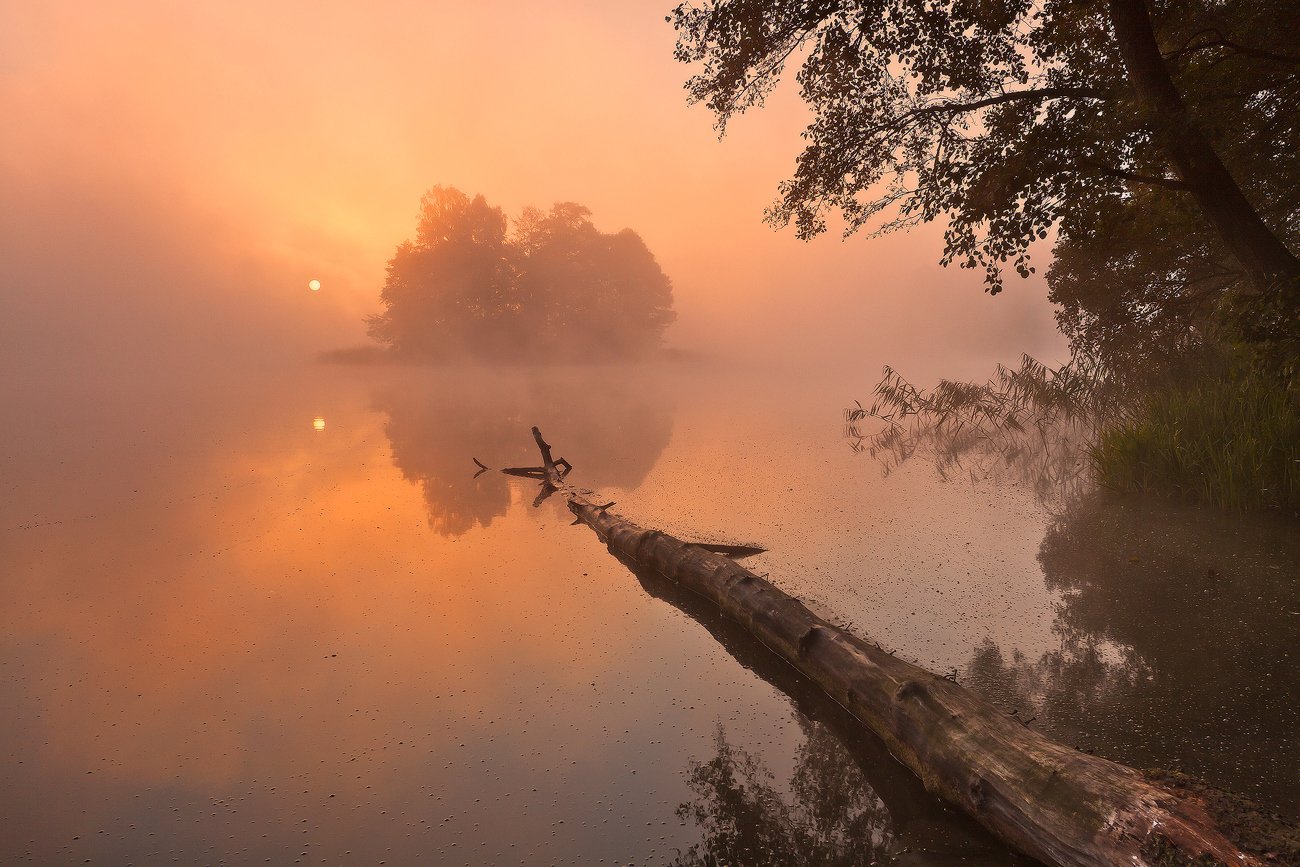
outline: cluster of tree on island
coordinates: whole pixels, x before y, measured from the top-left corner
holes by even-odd
[[[574,203],[557,203],[547,213],[528,206],[511,225],[502,209],[489,205],[482,195],[471,197],[454,188],[435,186],[421,200],[415,238],[402,243],[389,263],[381,298],[384,311],[368,319],[370,336],[400,356],[425,359],[472,358],[486,360],[596,360],[644,356],[659,347],[664,331],[674,319],[672,285],[641,238],[629,228],[609,235],[593,226],[588,208]]]

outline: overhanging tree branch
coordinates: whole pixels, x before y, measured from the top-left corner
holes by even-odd
[[[1243,44],[1228,37],[1216,27],[1202,29],[1192,34],[1179,49],[1163,54],[1166,60],[1174,60],[1184,55],[1214,48],[1225,48],[1233,53],[1248,57],[1293,65],[1300,65],[1300,57],[1267,50]],[[1196,43],[1197,38],[1203,36],[1212,37]]]
[[[1191,189],[1188,184],[1178,178],[1172,178],[1151,176],[1122,169],[1091,160],[1086,159],[1081,161],[1082,164],[1106,176],[1182,192],[1187,192]]]
[[[1109,95],[1104,91],[1092,88],[1074,87],[1047,87],[1024,90],[1008,91],[992,96],[969,102],[946,102],[936,105],[926,106],[918,111],[929,112],[964,113],[1007,103],[1029,100],[1038,101],[1067,98],[1094,99],[1106,99]]]

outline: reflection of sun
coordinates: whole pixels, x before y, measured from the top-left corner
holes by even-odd
[[[308,284],[310,291],[319,291],[321,287],[320,281],[316,279],[311,279]]]
[[[312,426],[315,431],[323,431],[325,428],[325,419],[322,417],[315,417],[312,423]]]

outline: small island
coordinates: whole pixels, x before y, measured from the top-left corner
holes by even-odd
[[[435,186],[421,198],[415,238],[401,243],[389,263],[381,297],[383,312],[368,318],[368,333],[393,356],[408,360],[577,361],[623,359],[647,356],[660,347],[664,330],[674,321],[672,285],[639,235],[628,228],[612,234],[597,230],[586,207],[572,202],[557,203],[547,212],[529,206],[511,222],[501,208],[490,206],[482,195],[471,197],[455,188]]]

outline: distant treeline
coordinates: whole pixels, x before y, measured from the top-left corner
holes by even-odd
[[[660,346],[664,329],[675,320],[671,283],[641,238],[629,228],[614,234],[601,233],[591,222],[589,209],[574,203],[556,203],[548,213],[528,206],[511,224],[501,209],[449,187],[433,187],[421,200],[415,238],[402,243],[389,263],[381,297],[383,312],[368,318],[369,335],[396,354],[413,358],[500,360],[568,360],[629,358],[644,355]]]

